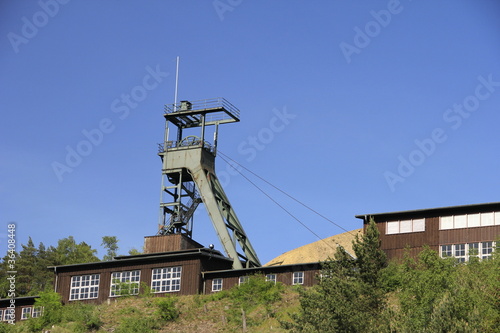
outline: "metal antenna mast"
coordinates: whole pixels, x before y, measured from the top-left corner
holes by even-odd
[[[158,153],[162,161],[162,181],[160,205],[160,220],[158,234],[183,234],[192,239],[193,214],[200,203],[204,203],[215,229],[227,255],[233,259],[233,268],[237,269],[262,266],[215,173],[215,163],[218,128],[220,124],[239,122],[240,111],[223,97],[192,102],[184,101],[165,106],[164,116],[166,121],[164,143],[160,144]],[[213,145],[205,140],[206,126],[215,125]],[[177,126],[176,140],[168,141],[168,123]],[[199,128],[201,132],[199,136],[191,135],[183,136],[183,130]]]

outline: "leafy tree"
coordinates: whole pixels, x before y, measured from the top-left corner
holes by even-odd
[[[103,260],[106,261],[113,260],[114,257],[116,257],[118,248],[118,240],[116,236],[103,236],[102,238],[102,242],[101,246],[102,246],[107,250],[107,254],[103,256]]]
[[[93,249],[89,245],[84,242],[77,244],[72,235],[68,237],[60,240],[59,239],[57,247],[52,250],[51,258],[53,265],[63,265],[83,263],[100,261],[98,257],[96,256],[97,250]]]
[[[440,258],[436,251],[426,248],[419,255],[417,261],[407,258],[398,272],[401,283],[395,295],[398,302],[398,310],[392,318],[391,325],[395,330],[405,332],[495,332],[500,322],[499,300],[500,292],[498,280],[499,268],[497,259],[481,261],[473,260],[465,264],[459,264],[452,258]]]
[[[128,253],[130,255],[138,255],[143,254],[143,251],[141,251],[135,248],[133,248],[129,250]]]
[[[33,318],[29,319],[28,326],[32,332],[40,332],[40,330],[44,328],[58,323],[62,321],[63,315],[63,306],[61,301],[61,297],[58,293],[51,291],[40,293],[40,297],[35,300],[34,307],[40,307],[43,309],[43,313],[41,317]]]

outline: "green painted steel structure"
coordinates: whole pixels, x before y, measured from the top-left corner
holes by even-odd
[[[218,128],[220,124],[239,122],[240,111],[226,100],[222,98],[216,98],[191,102],[185,101],[165,107],[165,132],[164,141],[159,147],[159,155],[162,161],[162,180],[160,206],[159,234],[173,234],[180,233],[192,238],[193,215],[200,202],[204,204],[226,254],[233,259],[233,269],[257,267],[261,265],[256,253],[251,244],[215,173],[215,159],[217,151],[217,144]],[[205,140],[206,127],[211,125],[215,126],[213,144]],[[169,141],[169,124],[177,127],[176,140]],[[199,128],[200,135],[185,135],[188,129]]]

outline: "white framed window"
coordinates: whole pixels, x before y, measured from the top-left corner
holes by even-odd
[[[304,272],[293,272],[292,280],[292,284],[295,285],[300,285],[304,284]]]
[[[448,257],[452,257],[456,258],[460,262],[464,262],[468,261],[473,257],[478,257],[483,260],[491,258],[495,246],[495,242],[491,241],[485,242],[480,242],[457,244],[449,244],[440,246],[440,256],[443,258]]]
[[[500,225],[500,212],[488,212],[484,213],[464,214],[459,215],[445,216],[440,217],[440,230],[456,229],[465,228],[480,227],[487,226]]]
[[[267,274],[265,278],[266,280],[267,281],[272,282],[276,284],[277,278],[276,279],[276,274]]]
[[[74,300],[93,299],[98,297],[99,287],[100,274],[91,274],[93,275],[88,275],[72,276],[71,280],[70,297],[70,301]]]
[[[222,290],[223,286],[223,279],[221,278],[216,278],[212,280],[212,292],[217,292]]]
[[[15,313],[13,309],[9,310],[10,309],[5,309],[3,310],[2,321],[6,321],[15,320],[14,315],[15,317]]]
[[[43,314],[43,306],[35,306],[34,308],[33,306],[32,318],[34,318],[41,317]]]
[[[0,321],[4,321],[5,320],[4,317],[4,313],[8,310],[0,309]]]
[[[486,242],[482,242],[481,245],[481,259],[490,259],[492,255],[493,252],[494,242],[490,241]]]
[[[247,282],[248,282],[249,278],[248,276],[240,276],[239,279],[239,285],[243,284]]]
[[[466,244],[456,244],[455,247],[455,253],[454,257],[460,262],[465,262],[466,260]]]
[[[151,287],[154,293],[173,292],[180,291],[181,281],[181,275],[182,269],[181,265],[176,267],[160,268],[156,268],[152,270],[152,282]]]
[[[390,221],[386,222],[386,234],[397,234],[404,233],[421,232],[425,231],[425,219],[410,219],[408,220]]]
[[[111,276],[110,296],[135,295],[139,294],[140,270],[132,270],[134,271],[113,272]]]
[[[23,309],[22,307],[21,320],[25,320],[30,318],[31,316],[31,312],[32,308],[30,307],[24,307]]]
[[[452,245],[442,245],[441,248],[441,257],[445,258],[446,257],[452,257],[453,255]]]

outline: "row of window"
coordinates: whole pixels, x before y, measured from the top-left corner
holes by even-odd
[[[180,291],[182,267],[178,267],[158,268],[152,269],[152,275],[151,288],[153,292],[158,293]],[[73,276],[71,279],[70,300],[76,300],[93,299],[98,297],[99,290],[100,274],[91,274],[87,275]],[[110,296],[132,295],[139,294],[140,270],[132,270],[134,271],[113,272],[111,276]]]
[[[492,241],[488,241],[486,242],[481,242],[467,243],[455,244],[441,245],[441,249],[440,253],[441,257],[452,257],[456,258],[460,262],[465,262],[470,260],[470,258],[475,257],[479,258],[483,260],[490,259],[494,250],[496,244]]]
[[[23,307],[21,311],[21,319],[24,320],[31,318],[36,318],[41,316],[43,312],[43,307],[37,306],[39,307]],[[14,320],[14,318],[11,318],[11,314],[9,310],[7,309],[0,309],[0,320],[5,321]]]
[[[404,233],[421,232],[425,231],[425,219],[408,219],[410,220],[390,221],[386,222],[386,234],[397,234]]]
[[[449,216],[440,217],[440,230],[457,229],[462,228],[466,228],[487,226],[500,225],[500,212],[490,212],[486,213],[466,214],[459,215]]]
[[[300,285],[304,284],[304,272],[300,271],[302,272],[293,272],[292,275],[292,284],[295,285]],[[222,291],[223,287],[223,278],[216,278],[212,280],[212,292]],[[276,283],[277,279],[277,278],[276,274],[267,274],[265,277],[266,281]],[[239,285],[240,285],[247,282],[249,278],[248,276],[242,276],[240,277],[239,278]]]

